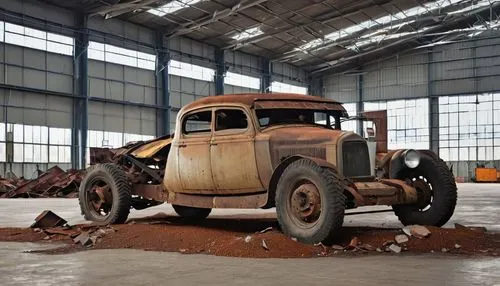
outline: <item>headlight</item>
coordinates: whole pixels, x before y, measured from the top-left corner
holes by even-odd
[[[406,151],[405,151],[403,155],[405,165],[409,168],[415,168],[419,166],[420,160],[420,155],[417,151],[410,149]]]

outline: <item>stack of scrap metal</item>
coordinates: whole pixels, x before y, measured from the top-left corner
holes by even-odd
[[[0,178],[0,198],[30,198],[63,197],[77,197],[78,193],[78,188],[84,176],[84,171],[71,169],[65,172],[59,167],[55,166],[40,174],[37,179],[27,180],[22,178],[20,179],[17,178],[9,179]]]

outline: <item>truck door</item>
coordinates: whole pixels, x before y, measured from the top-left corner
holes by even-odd
[[[178,170],[183,189],[183,192],[202,193],[209,193],[215,190],[214,182],[212,176],[212,170],[210,160],[210,143],[213,126],[212,121],[213,113],[212,109],[204,109],[191,112],[182,118],[182,134],[179,141],[178,152]]]
[[[246,112],[242,109],[234,107],[224,107],[215,109],[215,125],[211,143],[211,158],[212,172],[216,189],[219,194],[226,194],[249,193],[262,191],[263,187],[259,178],[257,168],[255,155],[254,140],[255,130]]]

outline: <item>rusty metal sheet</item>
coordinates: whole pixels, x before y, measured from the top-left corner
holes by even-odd
[[[134,184],[133,187],[133,193],[134,195],[138,195],[148,199],[152,199],[156,201],[166,201],[167,199],[167,194],[164,192],[163,185],[159,184],[160,185],[146,184]]]
[[[287,93],[265,94],[253,93],[248,94],[236,94],[228,95],[212,96],[204,97],[189,104],[188,104],[182,108],[181,113],[182,113],[198,108],[208,106],[212,106],[232,104],[236,104],[251,107],[255,102],[263,100],[270,101],[278,101],[282,100],[297,101],[322,102],[336,104],[341,105],[338,102],[316,96],[304,95]]]
[[[55,227],[62,226],[68,222],[51,211],[49,210],[45,210],[39,215],[35,218],[35,222],[29,227],[32,228],[42,228]]]
[[[167,145],[171,144],[172,140],[172,138],[166,138],[159,140],[155,141],[151,141],[139,147],[131,152],[129,153],[132,155],[137,158],[141,159],[154,157],[154,155]]]
[[[387,119],[387,110],[380,110],[378,111],[370,111],[362,112],[361,114],[367,121],[371,121],[374,123],[376,130],[375,140],[377,143],[377,148],[376,153],[387,153],[388,149],[387,140],[388,140]]]
[[[268,195],[267,192],[265,193],[250,195],[228,196],[219,196],[199,195],[179,193],[169,193],[168,203],[175,204],[195,207],[208,208],[248,208],[250,209],[259,208],[266,204]]]

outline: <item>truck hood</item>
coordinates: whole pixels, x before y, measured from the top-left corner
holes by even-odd
[[[301,155],[319,158],[329,161],[335,159],[336,145],[338,139],[345,136],[362,138],[352,132],[347,131],[327,129],[321,127],[298,125],[286,126],[275,126],[265,130],[261,133],[267,134],[269,142],[269,148],[273,167],[275,167],[285,158],[295,155]],[[329,162],[335,165],[336,162]]]

